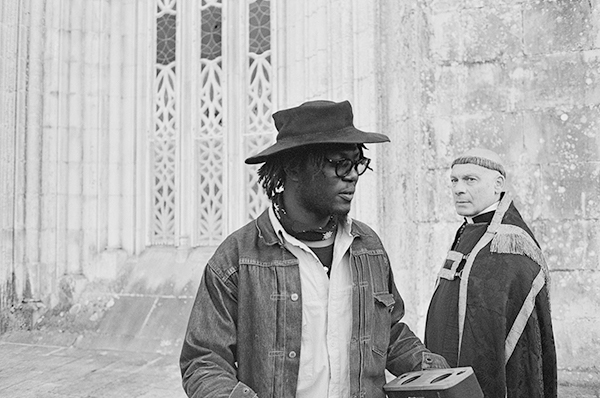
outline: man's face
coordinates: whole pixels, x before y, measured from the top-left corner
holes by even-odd
[[[504,180],[501,174],[495,171],[473,164],[457,164],[452,167],[450,179],[451,179],[453,197],[457,213],[462,216],[473,217],[494,203],[499,200],[501,190]]]
[[[334,215],[345,215],[349,213],[359,175],[354,166],[347,176],[337,177],[335,162],[342,159],[348,159],[355,161],[361,158],[361,152],[355,145],[351,146],[346,145],[338,148],[332,148],[325,153],[325,157],[333,162],[325,160],[323,168],[318,169],[312,164],[305,165],[304,172],[299,174],[299,183],[302,188],[298,192],[298,203],[306,212],[312,214],[317,220]]]

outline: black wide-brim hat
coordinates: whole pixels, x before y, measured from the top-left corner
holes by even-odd
[[[272,114],[278,133],[275,143],[257,154],[246,159],[244,163],[255,164],[264,162],[270,157],[295,148],[308,145],[341,143],[346,144],[356,144],[390,142],[389,138],[384,134],[365,132],[353,127],[353,114],[351,105],[348,101],[338,102],[318,100],[306,102],[297,107],[282,110]]]

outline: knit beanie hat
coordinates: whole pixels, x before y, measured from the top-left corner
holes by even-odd
[[[498,154],[490,150],[482,148],[473,148],[456,158],[452,163],[452,167],[457,164],[474,164],[488,169],[497,171],[506,178],[506,172],[501,159]]]

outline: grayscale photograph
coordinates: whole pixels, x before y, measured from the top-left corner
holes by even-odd
[[[0,398],[600,398],[600,137],[600,0],[1,0],[0,11]]]

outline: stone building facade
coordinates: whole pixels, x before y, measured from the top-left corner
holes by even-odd
[[[406,0],[304,0],[15,0],[0,3],[0,287],[2,332],[18,327],[35,329],[53,314],[84,315],[100,334],[96,341],[122,341],[123,346],[175,349],[205,261],[222,238],[259,213],[267,203],[256,183],[255,171],[241,160],[274,140],[271,112],[312,99],[351,100],[357,127],[390,135],[392,143],[368,149],[376,171],[362,177],[352,215],[374,226],[389,249],[397,282],[407,304],[407,320],[420,334],[436,274],[460,219],[454,214],[448,184],[448,166],[454,155],[473,145],[489,147],[503,154],[518,206],[540,241],[551,271],[553,313],[562,383],[588,385],[600,376],[596,362],[600,339],[600,134],[600,5],[597,0]],[[132,320],[125,326],[117,321],[117,313]]]

